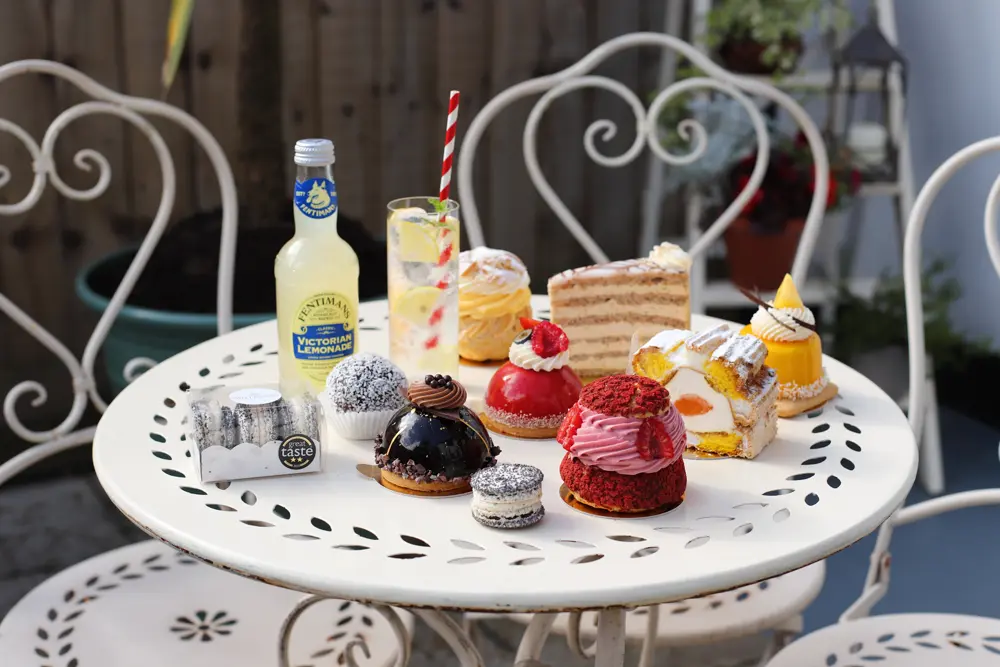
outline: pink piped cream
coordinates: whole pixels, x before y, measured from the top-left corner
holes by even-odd
[[[672,409],[663,415],[644,419],[630,417],[606,415],[584,407],[580,414],[582,422],[568,450],[586,465],[621,474],[632,475],[657,472],[674,463],[683,454],[683,447],[673,447],[666,457],[647,460],[642,457],[636,444],[643,422],[659,422],[668,433],[672,443],[685,443],[685,431],[683,421],[678,412]]]

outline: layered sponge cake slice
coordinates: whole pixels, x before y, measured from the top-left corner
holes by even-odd
[[[688,329],[690,324],[689,269],[682,256],[676,261],[654,251],[649,258],[625,260],[573,269],[552,277],[548,282],[552,321],[563,328],[570,340],[570,364],[583,379],[591,379],[623,372],[628,366],[632,334],[638,334],[640,340],[646,340],[663,329]]]
[[[689,447],[709,455],[749,458],[755,458],[776,436],[778,386],[774,370],[764,364],[767,354],[767,347],[754,336],[735,333],[725,323],[698,333],[686,330],[668,330],[655,335],[633,355],[631,363],[635,374],[655,379],[667,388],[685,423]]]

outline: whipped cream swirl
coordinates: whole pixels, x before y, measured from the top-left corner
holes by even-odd
[[[535,353],[529,339],[522,342],[514,341],[509,348],[509,360],[515,365],[524,369],[538,371],[551,371],[559,369],[568,364],[569,358],[568,351],[563,351],[552,357],[544,358]]]
[[[509,294],[528,287],[530,283],[529,275],[523,262],[514,254],[506,251],[481,246],[459,253],[459,286],[461,291],[467,291],[479,294]]]
[[[649,254],[648,258],[663,268],[681,271],[689,271],[691,266],[692,261],[688,253],[678,246],[672,243],[664,242],[654,247]]]
[[[583,407],[580,412],[581,424],[569,445],[563,447],[586,465],[625,475],[648,474],[664,469],[678,460],[684,451],[686,440],[683,420],[674,408],[662,415],[645,418],[606,415]],[[644,458],[637,446],[639,431],[645,421],[655,421],[660,423],[669,435],[671,444],[670,450],[665,457]]]
[[[765,308],[761,306],[753,316],[750,323],[752,333],[760,339],[777,342],[788,342],[805,340],[815,333],[795,322],[794,318],[811,325],[815,324],[814,316],[811,310],[805,307],[795,308]]]

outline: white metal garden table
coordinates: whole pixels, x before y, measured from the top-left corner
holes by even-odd
[[[831,358],[824,362],[840,390],[839,398],[818,411],[780,422],[777,438],[757,460],[687,460],[689,484],[684,504],[669,513],[642,519],[609,519],[581,513],[560,500],[558,466],[564,451],[553,441],[527,441],[493,435],[505,460],[534,464],[544,471],[545,520],[520,532],[491,530],[472,520],[469,497],[423,498],[400,495],[384,488],[357,468],[374,463],[373,443],[345,441],[330,433],[324,442],[324,471],[318,474],[206,484],[199,483],[183,437],[186,387],[272,381],[276,375],[276,328],[273,322],[242,329],[193,348],[151,369],[118,396],[100,422],[94,444],[94,462],[102,486],[122,512],[151,535],[216,566],[255,579],[316,595],[368,603],[391,620],[394,607],[409,607],[447,640],[465,665],[483,664],[467,636],[442,610],[546,612],[600,608],[597,665],[622,665],[624,608],[673,601],[733,588],[788,572],[824,558],[869,534],[903,502],[916,473],[917,450],[906,419],[893,401],[865,377]],[[388,347],[386,302],[361,304],[360,348],[385,354]],[[526,633],[517,660],[536,660],[555,615],[538,614]],[[493,368],[464,365],[460,373],[475,409]],[[715,321],[695,315],[693,328],[702,329]],[[546,314],[546,297],[535,297],[536,312]]]

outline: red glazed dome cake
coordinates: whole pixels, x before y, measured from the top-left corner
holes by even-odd
[[[509,436],[538,439],[554,437],[567,413],[576,402],[582,387],[580,379],[568,365],[569,340],[561,328],[549,322],[522,318],[521,323],[525,330],[518,334],[509,349],[509,360],[492,377],[486,391],[483,421],[491,431]]]
[[[603,510],[625,513],[643,512],[676,506],[682,501],[686,488],[686,474],[682,455],[687,444],[683,419],[671,403],[668,391],[654,380],[638,376],[615,375],[599,379],[585,387],[558,432],[557,439],[567,452],[560,466],[560,474],[566,486],[581,503]]]

